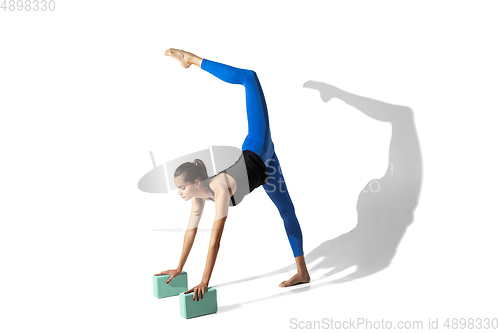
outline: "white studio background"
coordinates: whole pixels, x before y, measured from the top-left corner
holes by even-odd
[[[291,318],[304,322],[332,318],[339,321],[360,318],[375,321],[421,320],[455,318],[492,318],[498,315],[498,222],[498,142],[499,84],[498,6],[496,1],[314,1],[191,2],[169,1],[56,1],[55,12],[0,11],[0,96],[2,157],[1,273],[2,332],[24,332],[48,328],[53,332],[73,331],[164,332],[174,329],[193,331],[213,326],[222,331],[293,330]],[[371,119],[338,98],[324,104],[318,91],[302,87],[309,80],[324,82],[356,95],[412,108],[423,161],[423,180],[418,207],[390,265],[378,273],[345,283],[314,283],[331,269],[311,266],[311,284],[284,289],[277,286],[296,271],[265,275],[295,263],[280,216],[261,187],[245,198],[241,205],[230,209],[211,283],[218,290],[219,313],[187,320],[180,317],[177,297],[157,300],[152,293],[152,275],[177,266],[182,247],[183,232],[156,230],[186,227],[190,206],[175,194],[148,194],[137,189],[138,180],[152,168],[151,151],[158,165],[215,144],[241,147],[247,128],[243,87],[225,83],[195,66],[185,69],[163,52],[170,47],[187,50],[204,58],[256,71],[265,93],[274,143],[303,232],[306,255],[322,244],[352,230],[357,222],[356,203],[360,192],[369,180],[382,177],[387,167],[392,125]],[[190,288],[201,282],[210,232],[200,231],[185,268]],[[210,229],[215,210],[209,202],[199,228]],[[353,268],[321,281],[333,281],[352,272]]]

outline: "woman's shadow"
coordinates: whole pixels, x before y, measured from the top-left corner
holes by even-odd
[[[223,311],[228,311],[248,303],[284,296],[317,288],[358,279],[378,272],[389,266],[396,253],[397,249],[405,234],[407,228],[413,221],[421,190],[422,178],[422,159],[419,142],[414,120],[413,112],[409,107],[390,104],[353,94],[322,82],[308,81],[303,87],[318,90],[321,98],[325,103],[336,97],[376,120],[392,123],[392,134],[389,151],[389,162],[386,172],[381,178],[370,180],[360,192],[357,201],[358,222],[354,229],[335,238],[325,241],[305,256],[306,263],[316,263],[308,268],[310,274],[319,269],[329,271],[319,278],[311,279],[310,283],[295,286],[289,291],[243,303],[219,307]],[[296,270],[297,265],[293,264],[268,273],[217,285],[216,287],[244,282]],[[316,282],[349,269],[353,272],[337,279],[316,283]]]

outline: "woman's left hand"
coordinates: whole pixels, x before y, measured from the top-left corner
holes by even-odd
[[[200,295],[202,300],[203,299],[205,292],[208,287],[208,283],[202,282],[197,286],[185,292],[185,294],[192,292],[194,292],[193,295],[193,301],[196,299],[198,302],[200,299]]]

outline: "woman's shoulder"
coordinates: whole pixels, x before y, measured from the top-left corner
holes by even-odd
[[[210,187],[215,194],[219,191],[228,191],[228,188],[231,195],[236,192],[237,187],[237,183],[235,179],[230,175],[224,172],[221,172],[212,179],[210,183]]]
[[[217,188],[226,188],[227,190],[228,185],[232,185],[233,180],[235,184],[235,179],[231,176],[225,172],[221,172],[215,176],[214,177],[214,178],[210,180],[210,186],[214,191],[216,187]]]

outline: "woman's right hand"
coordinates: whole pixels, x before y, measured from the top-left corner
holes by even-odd
[[[168,270],[160,272],[162,273],[155,274],[155,276],[164,275],[170,275],[170,278],[168,279],[166,283],[168,284],[171,280],[178,276],[179,276],[182,271],[183,270],[176,269],[172,269],[174,270]]]

